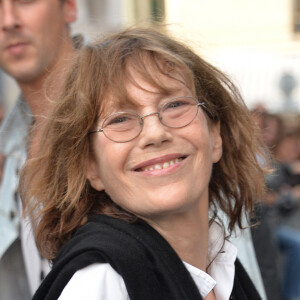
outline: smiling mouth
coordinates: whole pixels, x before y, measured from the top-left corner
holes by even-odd
[[[167,161],[160,163],[156,163],[152,165],[150,165],[143,167],[135,169],[134,171],[139,172],[145,172],[149,171],[160,170],[168,168],[177,164],[184,160],[186,157],[187,156],[183,156],[178,158],[177,158]]]

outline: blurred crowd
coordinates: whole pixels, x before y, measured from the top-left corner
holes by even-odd
[[[267,187],[265,196],[262,202],[262,217],[269,225],[277,248],[273,251],[278,251],[280,260],[274,263],[278,265],[281,283],[281,287],[283,299],[299,299],[300,293],[300,188],[300,115],[277,114],[269,112],[261,105],[252,110],[252,115],[256,123],[262,140],[269,152],[272,171],[266,177],[266,181]]]

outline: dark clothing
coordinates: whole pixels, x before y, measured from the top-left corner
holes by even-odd
[[[271,229],[265,215],[266,213],[266,207],[258,204],[255,207],[255,219],[250,220],[256,225],[251,227],[251,231],[253,243],[258,263],[261,273],[267,297],[267,299],[274,300],[280,300],[280,287],[279,256],[279,252],[276,245],[276,242],[272,234]]]
[[[273,233],[282,255],[281,265],[282,269],[281,292],[283,299],[298,299],[300,295],[300,242],[299,219],[299,199],[296,198],[293,193],[292,188],[300,185],[300,175],[293,172],[293,168],[288,164],[274,162],[274,173],[266,177],[267,189],[277,196],[276,202],[272,205],[266,205],[267,208],[265,218],[272,228]]]
[[[129,224],[122,220],[102,215],[94,215],[89,218],[88,222],[79,229],[68,243],[62,247],[54,262],[53,269],[45,279],[35,295],[33,299],[38,300],[45,299],[49,300],[57,299],[75,272],[93,263],[109,263],[123,278],[131,300],[198,300],[202,298],[192,278],[179,257],[163,237],[151,227],[142,221],[133,224]],[[245,300],[252,300],[261,299],[254,286],[241,264],[237,261],[232,299]]]
[[[31,299],[32,294],[30,292],[26,274],[23,260],[21,246],[21,242],[18,238],[8,249],[4,254],[0,261],[0,300],[8,300],[12,299],[15,300],[19,299],[26,300]]]

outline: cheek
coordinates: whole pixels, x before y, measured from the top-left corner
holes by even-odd
[[[182,133],[186,138],[194,147],[199,153],[200,154],[207,154],[211,148],[210,137],[208,125],[205,117],[201,115],[197,119],[188,126],[186,128],[186,132]]]
[[[126,210],[132,211],[132,200],[138,193],[136,190],[136,182],[132,182],[131,172],[129,168],[128,163],[131,152],[132,147],[130,142],[125,144],[111,142],[104,137],[106,141],[105,140],[97,146],[99,150],[98,163],[98,168],[101,179],[104,189],[114,202]],[[140,188],[137,190],[140,191]]]
[[[206,119],[201,119],[194,122],[186,136],[188,140],[194,149],[195,153],[195,163],[193,167],[195,173],[200,173],[201,176],[204,176],[206,174],[210,174],[213,163],[217,160],[215,156],[216,156],[214,148],[214,139],[211,134],[207,124]]]
[[[112,180],[116,181],[120,181],[123,179],[127,160],[129,153],[128,145],[124,144],[118,143],[113,142],[104,137],[100,137],[101,139],[95,149],[99,149],[97,157],[98,158],[100,175],[103,179],[103,181],[108,181]]]
[[[31,29],[33,33],[40,37],[44,42],[49,44],[53,39],[57,40],[62,38],[62,26],[64,26],[62,13],[60,12],[60,8],[55,8],[44,6],[36,10],[34,16],[30,15],[28,18],[31,25]]]

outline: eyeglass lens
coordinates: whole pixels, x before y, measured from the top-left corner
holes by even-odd
[[[102,126],[103,132],[106,137],[116,142],[124,142],[129,141],[133,139],[139,135],[142,130],[144,119],[148,116],[156,115],[154,114],[139,116],[138,114],[131,112],[119,112],[111,115],[106,118]],[[194,98],[190,97],[177,97],[166,103],[159,111],[159,118],[161,123],[167,127],[174,128],[180,128],[186,126],[192,122],[197,115],[198,107],[198,102]]]

